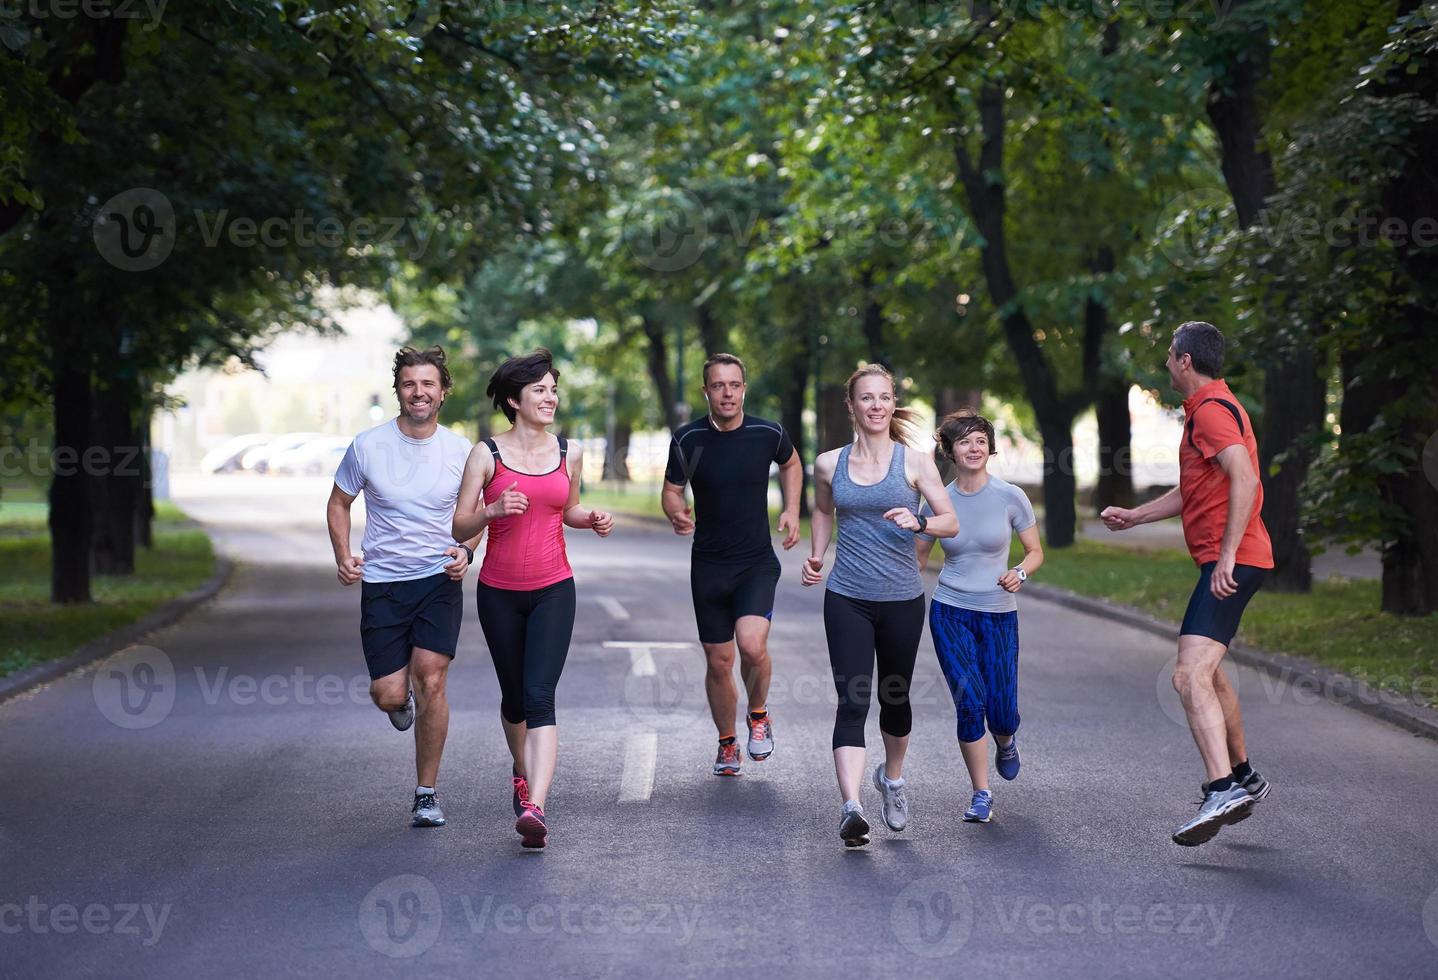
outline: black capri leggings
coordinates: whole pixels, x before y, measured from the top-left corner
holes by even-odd
[[[480,582],[477,588],[478,614],[501,689],[501,715],[511,725],[526,722],[530,729],[555,725],[555,691],[567,656],[576,611],[575,581],[571,578],[534,591],[503,590]]]
[[[832,746],[865,746],[864,729],[869,707],[876,657],[879,677],[880,731],[900,738],[909,735],[912,725],[909,690],[924,623],[925,601],[923,594],[911,600],[885,601],[856,599],[825,590],[824,619],[830,659],[838,701]]]

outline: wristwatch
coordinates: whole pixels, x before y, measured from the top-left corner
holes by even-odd
[[[1017,566],[1012,569],[1017,575],[1021,583],[1026,582],[1028,575],[1026,571],[1020,566]]]
[[[474,553],[472,549],[467,545],[461,542],[457,542],[457,546],[463,549],[467,553],[468,559],[467,558],[469,564],[473,564]]]
[[[915,514],[919,526],[913,533],[920,534],[925,533],[928,521],[926,516],[922,514]]]

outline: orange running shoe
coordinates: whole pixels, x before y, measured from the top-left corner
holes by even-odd
[[[757,720],[750,715],[747,720],[749,734],[747,750],[751,759],[757,762],[767,759],[772,753],[774,748],[771,722],[767,713]]]

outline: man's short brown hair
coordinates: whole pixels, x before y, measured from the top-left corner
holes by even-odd
[[[393,388],[398,392],[401,369],[426,364],[438,368],[443,393],[449,393],[454,385],[446,364],[446,354],[442,347],[436,345],[422,350],[407,346],[400,349],[395,355],[393,373]]]
[[[705,387],[708,383],[708,372],[711,367],[722,364],[737,366],[741,371],[741,376],[747,384],[747,373],[743,361],[735,355],[721,352],[711,355],[704,363],[701,374]]]

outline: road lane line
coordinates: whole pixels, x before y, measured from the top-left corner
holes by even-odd
[[[617,599],[607,596],[597,596],[596,601],[613,619],[622,621],[630,619],[629,613]]]
[[[618,802],[648,801],[652,793],[656,763],[658,734],[653,732],[631,734],[627,739]]]
[[[636,676],[655,676],[657,672],[651,649],[686,649],[693,645],[686,642],[644,641],[604,641],[604,647],[611,649],[625,649],[629,651],[631,663],[631,672]]]

